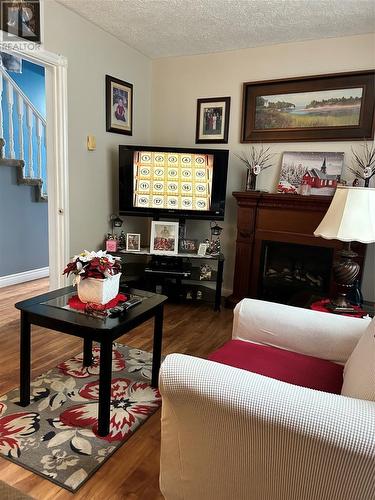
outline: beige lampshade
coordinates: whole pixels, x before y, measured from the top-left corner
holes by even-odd
[[[327,239],[335,239],[346,242],[355,241],[363,243],[368,243],[375,242],[375,189],[362,187],[355,187],[339,186],[336,190],[335,194],[325,216],[314,233],[315,236]]]

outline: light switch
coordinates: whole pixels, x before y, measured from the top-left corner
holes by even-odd
[[[95,151],[96,149],[96,137],[94,136],[91,135],[87,136],[87,147],[88,151]]]

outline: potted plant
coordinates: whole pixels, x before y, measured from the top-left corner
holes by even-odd
[[[111,300],[116,297],[119,291],[120,278],[121,274],[121,265],[120,258],[109,255],[104,251],[92,252],[86,250],[75,256],[62,273],[67,276],[74,274],[73,284],[77,286],[78,297],[83,303],[106,304]]]

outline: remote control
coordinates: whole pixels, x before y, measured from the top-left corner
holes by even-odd
[[[122,313],[134,306],[142,302],[142,299],[135,297],[127,301],[122,304],[117,306],[112,309],[109,315],[111,317],[116,317],[120,315]]]

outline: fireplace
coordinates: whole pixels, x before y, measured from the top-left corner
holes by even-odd
[[[313,233],[323,218],[330,204],[332,198],[328,196],[305,196],[289,194],[273,194],[250,191],[233,193],[238,205],[237,222],[236,256],[232,295],[227,300],[227,306],[233,306],[244,297],[256,298],[285,303],[294,303],[294,298],[301,293],[324,297],[331,296],[336,292],[332,272],[332,263],[343,244],[336,240],[328,240],[314,237]],[[353,243],[352,247],[358,254],[358,260],[362,270],[366,246],[358,243]]]
[[[329,291],[333,254],[333,250],[329,248],[271,241],[262,241],[261,272],[259,276],[258,290],[257,295],[260,299],[288,304],[299,302],[299,297],[307,292],[320,296],[327,296]]]

